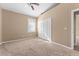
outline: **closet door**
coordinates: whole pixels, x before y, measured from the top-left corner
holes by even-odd
[[[40,28],[39,37],[45,40],[51,41],[51,18],[46,18],[48,19],[41,20],[39,24],[40,25],[39,28]]]

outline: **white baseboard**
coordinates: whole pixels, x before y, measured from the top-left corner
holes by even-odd
[[[50,43],[53,43],[57,45],[59,45],[68,49],[73,49],[72,47],[69,47],[59,43],[57,43],[53,41],[50,41]],[[42,38],[38,37],[39,38],[42,39]],[[44,40],[44,39],[43,39]],[[49,42],[49,41],[48,42]]]
[[[68,49],[74,49],[71,47],[69,47],[59,43],[57,43],[53,41],[48,41],[49,43],[53,43],[57,45],[59,45]],[[43,38],[37,37],[41,39]]]
[[[54,42],[50,42],[58,45],[59,45],[68,49],[72,49],[72,48],[59,43]]]
[[[22,39],[18,39],[14,40],[16,39],[4,42],[1,42],[0,45],[1,45],[5,43],[13,42],[23,40],[26,38],[21,38]],[[29,37],[27,38],[26,39],[30,38]]]

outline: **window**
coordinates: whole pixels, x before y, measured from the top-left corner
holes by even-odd
[[[29,18],[28,21],[28,32],[35,32],[36,30],[36,19],[34,18]]]

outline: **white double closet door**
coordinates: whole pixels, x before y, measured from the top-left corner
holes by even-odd
[[[39,29],[40,27],[39,36],[40,37],[45,40],[51,41],[51,18],[50,17],[46,19],[40,21],[39,26],[40,24]]]

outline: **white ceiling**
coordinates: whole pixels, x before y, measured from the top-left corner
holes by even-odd
[[[31,16],[35,17],[39,16],[39,15],[47,10],[51,7],[53,6],[53,8],[56,3],[38,3],[41,5],[37,6],[34,6],[35,8],[34,12],[31,8],[31,7],[28,6],[27,3],[0,3],[0,8],[1,6],[4,10],[5,9],[19,13]]]

